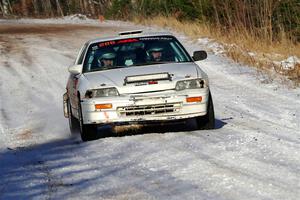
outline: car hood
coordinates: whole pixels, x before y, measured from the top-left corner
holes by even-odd
[[[105,87],[118,87],[119,91],[123,91],[125,93],[130,93],[130,91],[134,85],[125,85],[125,80],[127,76],[136,76],[149,74],[166,73],[170,74],[172,81],[168,81],[168,85],[165,83],[158,86],[140,87],[135,87],[134,92],[141,92],[168,89],[174,88],[177,80],[187,78],[191,78],[204,77],[205,73],[194,63],[173,63],[152,65],[131,67],[125,68],[127,67],[101,71],[86,73],[84,75],[89,89]],[[153,87],[158,87],[161,89],[156,89]]]
[[[84,83],[81,88],[84,91],[88,89],[94,89],[106,87],[117,87],[120,94],[135,94],[140,93],[162,91],[175,89],[176,83],[178,80],[190,78],[205,78],[206,74],[201,70],[199,66],[194,63],[191,62],[187,63],[173,63],[152,65],[131,67],[125,68],[127,67],[122,68],[86,73],[83,75]],[[126,77],[130,76],[134,76],[159,74],[162,73],[168,73],[170,79],[166,80],[160,80],[155,84],[150,84],[145,79],[142,84],[136,82],[134,83],[125,83]]]

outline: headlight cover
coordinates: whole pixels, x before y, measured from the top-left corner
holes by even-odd
[[[119,93],[117,89],[113,87],[111,88],[107,88],[97,89],[87,90],[85,96],[87,98],[93,98],[104,97],[119,96]]]
[[[178,91],[184,90],[187,89],[195,89],[207,87],[206,82],[204,79],[189,79],[191,80],[187,80],[179,81],[177,82],[176,85],[175,89]]]

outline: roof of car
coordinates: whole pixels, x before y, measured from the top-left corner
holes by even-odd
[[[140,30],[135,30],[131,31],[121,32],[114,36],[103,37],[90,40],[91,41],[88,41],[89,44],[94,43],[108,41],[113,40],[126,39],[140,37],[144,37],[161,36],[174,36],[172,33],[168,32],[147,32]]]

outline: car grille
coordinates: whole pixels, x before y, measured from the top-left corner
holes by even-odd
[[[121,107],[117,108],[118,113],[123,116],[135,116],[154,115],[168,113],[177,112],[180,110],[181,106],[181,104],[179,103],[174,103],[170,104],[164,104],[146,105],[131,106]]]

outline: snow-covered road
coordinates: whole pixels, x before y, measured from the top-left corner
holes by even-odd
[[[244,66],[236,64],[221,56],[210,54],[208,59],[199,63],[209,75],[212,94],[214,99],[217,126],[216,130],[202,131],[189,130],[181,125],[161,127],[153,127],[149,130],[137,131],[136,134],[119,137],[108,137],[90,142],[82,143],[79,138],[70,137],[67,121],[62,114],[62,96],[68,75],[67,68],[72,62],[82,44],[89,39],[121,31],[141,28],[125,23],[115,22],[79,24],[56,20],[28,20],[12,21],[0,20],[0,199],[179,199],[211,199],[215,200],[266,199],[300,199],[300,89],[292,86],[290,82],[276,76],[271,77],[260,71]],[[206,47],[181,35],[177,35],[190,52]]]

